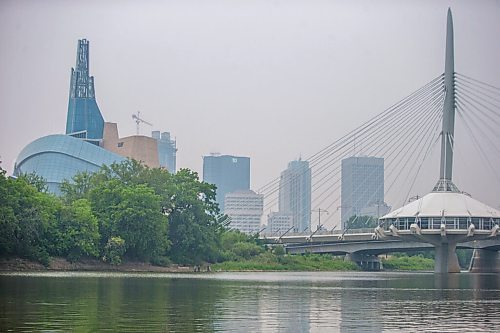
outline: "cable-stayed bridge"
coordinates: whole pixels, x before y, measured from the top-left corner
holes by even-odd
[[[453,23],[449,9],[447,27],[445,72],[360,126],[306,159],[312,171],[311,189],[313,210],[319,211],[318,220],[322,210],[330,213],[322,218],[323,225],[335,225],[334,230],[325,231],[319,223],[315,230],[279,230],[274,234],[267,234],[266,241],[286,244],[288,253],[318,252],[350,253],[353,258],[360,254],[371,256],[382,253],[393,252],[410,248],[436,247],[436,272],[454,272],[459,270],[455,252],[456,247],[471,247],[477,249],[476,270],[500,270],[499,247],[500,211],[483,204],[458,189],[452,181],[453,155],[470,162],[471,152],[459,149],[462,145],[475,150],[474,162],[488,172],[492,188],[500,189],[500,176],[496,168],[500,160],[500,88],[458,72],[454,68]],[[339,210],[350,208],[343,206],[341,195],[341,160],[354,155],[374,156],[384,159],[384,180],[379,185],[386,198],[392,198],[395,210],[379,220],[378,227],[368,232],[356,233],[350,230],[360,216],[354,216],[336,231],[340,218]],[[275,210],[279,199],[279,192],[284,180],[278,177],[261,188],[259,192],[265,195],[265,212]],[[430,190],[438,178],[437,183],[431,193],[422,197],[412,197],[418,187]],[[287,208],[296,215],[305,209],[298,201]],[[455,122],[459,125],[460,145],[455,146]],[[374,201],[376,191],[371,190],[369,201],[373,204],[382,204]],[[354,193],[361,193],[369,187],[360,184]],[[479,177],[478,173],[471,172],[467,177]],[[439,171],[439,177],[433,175],[431,170]],[[366,174],[368,180],[371,175],[372,170]],[[436,167],[440,157],[440,169]]]

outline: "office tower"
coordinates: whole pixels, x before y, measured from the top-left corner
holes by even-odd
[[[152,131],[152,137],[157,140],[158,150],[158,154],[160,167],[166,168],[169,172],[174,173],[176,172],[176,154],[177,150],[176,145],[176,141],[171,139],[170,132],[162,132],[160,136],[160,131]]]
[[[342,160],[341,171],[341,224],[343,231],[347,227],[345,223],[354,215],[359,215],[366,208],[373,206],[378,208],[383,206],[384,202],[384,159],[382,158],[363,156],[354,156]]]
[[[89,43],[86,39],[78,40],[76,67],[71,69],[70,93],[68,107],[66,130],[66,134],[79,138],[99,146],[100,141],[103,137],[104,120],[95,99],[94,81],[94,77],[89,75]]]
[[[289,214],[293,217],[294,232],[302,232],[310,230],[311,212],[311,172],[308,162],[300,160],[292,161],[288,164],[288,168],[281,173],[279,188],[279,212]]]
[[[263,202],[264,198],[263,194],[258,194],[250,190],[243,190],[227,193],[225,196],[224,206],[225,208],[224,212],[230,217],[230,222],[229,227],[248,234],[254,234],[260,231],[261,227],[261,219],[263,212]]]
[[[209,156],[203,156],[203,180],[208,183],[217,185],[216,200],[219,205],[221,212],[224,212],[224,198],[227,193],[242,190],[248,190],[250,187],[250,157],[244,157],[225,155],[212,154]]]

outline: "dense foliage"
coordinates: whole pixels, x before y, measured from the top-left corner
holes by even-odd
[[[114,264],[119,264],[123,257],[137,260],[164,263],[169,262],[168,257],[180,264],[194,264],[206,261],[218,261],[221,257],[220,241],[225,231],[222,225],[218,207],[215,201],[215,186],[199,181],[196,173],[184,168],[174,175],[163,169],[150,169],[132,159],[121,163],[103,167],[96,173],[78,173],[73,179],[62,184],[60,197],[47,193],[43,180],[35,175],[24,175],[16,179],[7,177],[5,171],[0,170],[0,256],[16,255],[47,263],[50,256],[63,256],[71,260],[77,260],[83,257],[97,257]]]
[[[213,265],[213,269],[217,270],[234,271],[244,271],[248,270],[263,271],[335,271],[358,270],[360,269],[354,262],[340,258],[333,257],[327,254],[323,255],[318,254],[300,255],[282,255],[278,254],[274,251],[267,251],[246,260],[236,260],[223,262]]]
[[[395,270],[399,270],[420,271],[424,270],[431,271],[434,269],[434,259],[426,258],[422,255],[418,255],[410,256],[403,254],[404,255],[392,256],[386,259],[382,258],[383,265],[384,269]]]

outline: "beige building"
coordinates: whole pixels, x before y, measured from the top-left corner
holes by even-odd
[[[125,157],[131,158],[142,162],[147,166],[153,168],[158,168],[160,165],[158,155],[158,151],[157,140],[148,136],[137,135],[121,138],[119,137],[116,123],[106,122],[104,125],[103,138],[101,146],[105,149]]]

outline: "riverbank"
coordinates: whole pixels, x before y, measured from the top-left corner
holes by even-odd
[[[276,256],[265,254],[250,259],[237,261],[228,261],[220,263],[197,266],[200,272],[227,272],[236,271],[240,272],[265,271],[356,271],[361,269],[355,263],[346,260],[325,255],[289,256]],[[174,264],[167,267],[153,265],[149,263],[141,262],[125,261],[119,265],[112,265],[96,259],[87,259],[76,262],[71,262],[63,258],[52,258],[47,267],[37,262],[19,258],[0,258],[0,271],[30,272],[45,271],[67,271],[134,272],[181,273],[195,272],[195,266],[182,266]],[[432,271],[434,266],[434,260],[415,256],[410,257],[405,256],[401,257],[391,257],[382,259],[384,270],[389,271]]]
[[[0,271],[93,271],[126,272],[151,272],[170,273],[175,272],[182,273],[193,272],[193,267],[187,266],[172,265],[167,267],[155,266],[149,263],[125,261],[120,265],[112,265],[96,259],[89,259],[76,262],[70,262],[63,258],[52,258],[48,266],[47,267],[37,262],[19,258],[0,258]]]
[[[2,258],[0,261],[0,272],[12,271],[16,272],[61,271],[128,272],[147,272],[170,273],[186,273],[195,271],[195,267],[187,266],[172,265],[167,267],[155,266],[148,263],[138,262],[124,262],[120,265],[113,265],[97,260],[90,259],[72,263],[63,258],[52,258],[48,267],[37,262],[19,258]],[[311,258],[307,259],[301,256],[293,257],[285,257],[278,261],[274,262],[264,262],[257,260],[231,261],[208,265],[198,266],[200,272],[206,272],[209,266],[210,272],[237,271],[354,271],[359,269],[354,263],[337,259],[326,260],[322,258]]]

